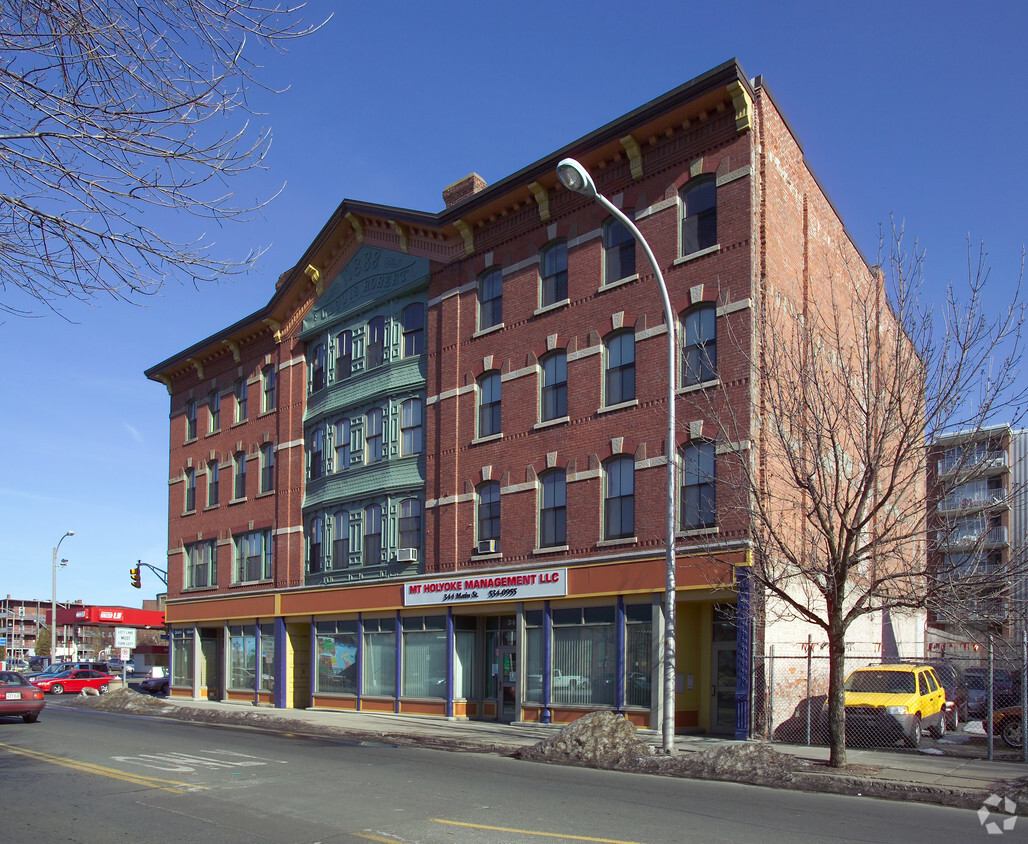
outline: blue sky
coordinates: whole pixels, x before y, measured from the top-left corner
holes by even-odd
[[[77,532],[62,544],[57,599],[132,606],[164,589],[154,575],[144,570],[142,592],[130,588],[128,570],[137,561],[166,566],[169,397],[163,387],[144,378],[142,371],[261,307],[271,297],[276,277],[296,262],[343,197],[431,212],[442,210],[441,189],[474,170],[490,184],[734,56],[750,76],[762,75],[802,142],[808,159],[866,257],[875,260],[879,227],[894,214],[927,250],[932,288],[966,277],[968,238],[989,248],[996,303],[1011,292],[1028,232],[1027,113],[1020,94],[1028,69],[1022,38],[1028,29],[1028,6],[1020,2],[780,3],[611,2],[417,3],[338,4],[312,0],[310,18],[336,11],[328,26],[284,55],[267,55],[264,80],[285,92],[251,97],[275,136],[265,170],[233,185],[244,201],[285,188],[259,221],[209,233],[219,255],[240,256],[253,247],[269,247],[260,267],[245,277],[200,289],[175,283],[133,305],[106,299],[35,319],[1,318],[5,412],[0,417],[0,439],[7,455],[0,481],[0,595],[50,601],[52,547],[67,529]],[[183,220],[173,237],[196,236],[194,223]]]

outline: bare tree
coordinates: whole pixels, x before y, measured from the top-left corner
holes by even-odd
[[[217,224],[247,218],[268,200],[237,204],[228,184],[237,175],[262,166],[271,136],[265,129],[250,130],[247,88],[258,84],[259,54],[317,30],[300,19],[302,6],[280,6],[257,0],[176,0],[140,4],[123,0],[0,0],[0,253],[0,289],[25,293],[30,308],[20,307],[5,294],[0,309],[11,314],[30,314],[40,306],[56,310],[62,298],[87,300],[102,293],[124,299],[155,292],[171,276],[203,281],[249,269],[257,252],[235,260],[214,257],[204,235],[181,243],[160,232],[180,212]]]
[[[931,569],[926,499],[927,469],[934,441],[944,432],[977,430],[1001,413],[1014,413],[1025,396],[1016,383],[1022,348],[1023,313],[1019,282],[1009,305],[993,318],[986,288],[989,277],[984,251],[969,266],[968,286],[962,297],[948,287],[942,307],[934,307],[927,294],[923,252],[915,245],[912,255],[905,255],[901,230],[883,242],[882,262],[878,268],[836,257],[810,269],[815,282],[805,297],[768,285],[754,314],[753,337],[733,345],[757,378],[754,394],[757,422],[745,421],[726,400],[712,400],[709,411],[724,441],[751,446],[721,449],[750,526],[753,551],[752,577],[764,605],[823,629],[830,663],[828,702],[830,764],[841,767],[846,761],[844,689],[847,636],[855,622],[873,613],[925,610],[941,572]]]

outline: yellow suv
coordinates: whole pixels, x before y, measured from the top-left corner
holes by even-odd
[[[932,666],[904,663],[867,666],[853,671],[844,684],[847,740],[873,742],[888,739],[890,744],[901,738],[911,747],[918,747],[925,726],[937,739],[945,734],[947,711],[946,691]]]

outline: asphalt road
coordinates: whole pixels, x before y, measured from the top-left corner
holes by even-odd
[[[942,841],[988,838],[974,812],[922,805],[542,765],[488,755],[443,752],[281,735],[49,706],[35,726],[0,717],[0,838],[5,842],[217,841],[221,844],[264,842],[470,842],[474,844],[570,841],[619,842],[729,841],[733,842]]]

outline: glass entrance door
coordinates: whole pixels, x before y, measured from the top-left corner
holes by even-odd
[[[486,619],[487,652],[490,661],[488,697],[496,701],[497,721],[509,723],[517,718],[517,675],[516,616],[500,616]]]
[[[711,667],[713,672],[711,710],[711,734],[733,734],[736,726],[736,663],[737,651],[735,642],[713,642]]]

